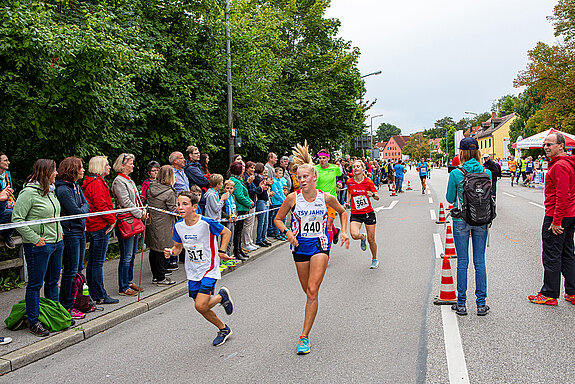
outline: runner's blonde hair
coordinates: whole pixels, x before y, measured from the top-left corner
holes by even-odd
[[[312,174],[317,176],[317,171],[312,159],[311,155],[309,153],[309,148],[306,139],[303,146],[299,143],[294,146],[292,151],[295,165],[296,165],[298,170],[303,169],[309,169],[312,173]]]

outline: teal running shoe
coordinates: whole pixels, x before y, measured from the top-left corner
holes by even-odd
[[[363,233],[362,236],[363,236],[361,240],[361,247],[362,251],[366,251],[367,247],[367,237],[366,233]]]
[[[310,349],[310,343],[308,337],[302,336],[301,336],[298,343],[297,354],[300,355],[309,354],[311,350]]]
[[[372,263],[371,264],[370,269],[374,269],[378,268],[378,263],[379,265],[378,259],[372,259]]]

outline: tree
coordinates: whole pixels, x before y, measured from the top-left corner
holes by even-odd
[[[512,113],[516,111],[518,101],[518,97],[514,95],[509,94],[501,97],[495,102],[492,105],[491,111],[497,113],[499,117],[507,115]]]
[[[551,46],[541,42],[528,52],[529,62],[526,69],[520,72],[514,82],[515,87],[525,86],[534,94],[539,96],[540,108],[533,116],[533,127],[538,133],[549,127],[553,127],[571,133],[575,133],[575,27],[575,7],[571,0],[560,0],[554,9],[554,15],[550,18],[555,26],[555,36],[561,38],[557,44]]]
[[[389,123],[381,123],[377,129],[375,136],[376,140],[379,142],[385,142],[389,140],[393,135],[401,135],[401,129],[394,125]]]
[[[409,155],[413,159],[428,158],[430,155],[430,150],[429,139],[422,134],[424,133],[417,133],[412,135],[411,135],[410,139],[403,148],[402,153]]]

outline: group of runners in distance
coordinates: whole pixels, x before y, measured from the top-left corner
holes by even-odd
[[[318,293],[328,265],[331,244],[341,241],[341,246],[349,247],[350,242],[347,233],[347,207],[351,208],[350,229],[352,238],[361,241],[361,247],[365,252],[368,242],[372,255],[371,269],[377,268],[378,264],[375,236],[376,215],[371,205],[371,199],[380,200],[373,181],[366,176],[364,161],[356,160],[353,164],[353,177],[347,180],[347,199],[343,207],[336,198],[337,177],[342,173],[339,167],[329,163],[329,152],[323,149],[318,153],[319,165],[315,166],[306,144],[296,145],[293,152],[300,189],[288,195],[276,214],[274,222],[282,234],[286,235],[290,245],[300,283],[307,298],[302,333],[298,340],[297,353],[302,355],[310,352],[309,334],[318,311]],[[214,347],[223,344],[232,333],[231,328],[217,317],[212,308],[218,304],[222,305],[229,316],[233,313],[234,304],[228,289],[223,287],[214,295],[216,281],[222,277],[219,267],[220,260],[234,259],[225,253],[230,239],[230,231],[217,221],[204,217],[197,213],[199,199],[195,194],[183,192],[177,198],[179,214],[183,217],[174,226],[173,234],[174,246],[163,251],[166,258],[186,250],[185,265],[190,297],[195,300],[195,309],[207,320],[219,329],[213,343]],[[340,216],[341,228],[336,228],[333,224],[336,214]],[[289,229],[284,222],[291,210],[291,223]],[[361,233],[362,222],[366,227],[366,233]]]

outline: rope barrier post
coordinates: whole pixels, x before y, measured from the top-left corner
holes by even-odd
[[[144,211],[144,214],[146,218],[143,222],[144,228],[142,239],[142,247],[141,254],[140,271],[138,285],[139,288],[138,293],[138,297],[137,302],[141,301],[140,300],[141,292],[141,285],[143,269],[144,249],[145,240],[146,232],[146,225],[148,218],[148,212],[147,205]]]

